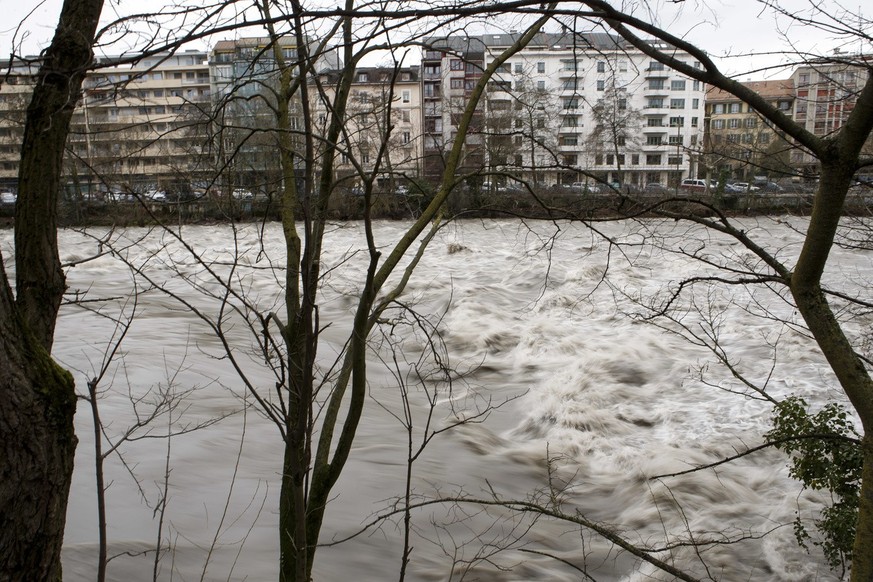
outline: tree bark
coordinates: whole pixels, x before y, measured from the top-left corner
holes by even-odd
[[[92,62],[92,48],[103,0],[65,0],[52,44],[44,53],[26,120],[19,175],[19,193],[15,214],[16,300],[0,260],[0,436],[0,581],[56,582],[62,579],[60,558],[76,442],[73,425],[76,400],[73,378],[53,361],[50,354],[57,314],[65,285],[58,255],[56,213],[63,155],[70,121],[86,71]]]
[[[72,115],[80,94],[82,81],[93,60],[92,46],[104,0],[65,0],[52,43],[44,54],[27,114],[21,152],[19,175],[19,192],[15,210],[15,246],[17,302],[20,314],[37,340],[50,352],[56,317],[65,287],[65,282],[58,255],[57,240],[57,204],[61,181],[63,155]]]
[[[72,377],[56,365],[47,352],[26,328],[17,313],[5,273],[0,265],[0,368],[3,372],[0,376],[0,473],[0,580],[7,582],[57,581],[61,579],[60,553],[65,525],[66,510],[76,442],[72,423],[76,402]]]

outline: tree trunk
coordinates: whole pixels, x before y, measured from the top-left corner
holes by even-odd
[[[49,351],[52,345],[55,321],[65,287],[57,249],[57,204],[61,181],[61,171],[66,140],[73,111],[79,98],[82,81],[93,60],[92,48],[103,0],[65,0],[57,29],[51,44],[44,54],[27,114],[21,152],[19,175],[19,193],[15,209],[15,245],[17,302],[21,315],[35,338]]]
[[[76,440],[73,429],[73,416],[76,402],[72,377],[53,362],[48,353],[25,327],[17,314],[5,273],[0,265],[0,393],[0,518],[0,581],[57,581],[61,579],[60,552],[63,539],[66,511]]]
[[[65,285],[58,254],[56,228],[56,212],[62,161],[70,121],[87,67],[92,63],[92,47],[103,0],[65,0],[52,44],[44,53],[26,120],[19,176],[19,193],[15,213],[15,250],[17,302],[0,260],[0,426],[0,581],[56,582],[62,579],[60,557],[76,443],[73,425],[76,398],[72,376],[55,364],[50,355],[56,318]]]

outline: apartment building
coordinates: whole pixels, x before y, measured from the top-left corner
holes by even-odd
[[[460,117],[484,69],[486,47],[479,36],[450,36],[426,39],[421,64],[421,83],[423,146],[422,173],[426,180],[436,183],[442,175],[446,157],[454,142]],[[484,136],[485,122],[484,104],[480,102],[472,118],[465,140],[465,146],[460,166],[460,175],[471,175],[484,170],[486,161]]]
[[[422,115],[421,82],[418,66],[406,67],[358,67],[355,71],[346,108],[346,118],[342,134],[337,144],[340,153],[334,165],[341,188],[357,188],[363,181],[359,171],[369,174],[379,167],[374,185],[382,191],[393,190],[419,178],[422,159]],[[324,71],[320,76],[320,92],[316,93],[316,117],[314,121],[317,135],[325,136],[330,118],[328,111],[332,106],[340,71]]]
[[[99,196],[108,191],[137,191],[185,185],[209,173],[212,162],[209,146],[210,91],[208,66],[205,52],[188,50],[174,54],[161,53],[133,62],[127,62],[118,57],[101,59],[98,68],[87,76],[83,83],[82,94],[72,118],[64,165],[64,187],[68,196]],[[5,63],[9,72],[0,91],[0,187],[17,189],[19,149],[22,141],[24,116],[36,76],[36,65]]]
[[[831,60],[823,61],[811,61],[797,68],[791,78],[795,86],[794,119],[809,131],[818,136],[827,136],[840,129],[854,108],[860,92],[863,88],[870,73],[869,66],[871,57],[862,55],[841,55],[838,51]],[[791,163],[805,173],[811,175],[817,174],[818,161],[804,150],[796,149],[791,154]],[[873,154],[872,146],[869,153]]]
[[[750,106],[731,94],[716,88],[710,88],[706,95],[706,133],[703,164],[710,172],[711,176],[749,181],[755,176],[790,172],[790,158],[794,149],[790,142],[784,138],[784,133],[776,129]],[[759,94],[773,106],[790,116],[793,110],[795,101],[795,86],[793,80],[788,79],[746,82],[745,86]]]
[[[199,180],[207,180],[214,166],[210,146],[210,99],[209,72],[205,51],[190,50],[173,54],[166,53],[148,57],[129,65],[108,63],[85,78],[81,100],[74,115],[68,143],[68,158],[65,164],[68,187],[80,192],[121,189],[142,192],[152,189],[186,190]]]
[[[20,150],[23,141],[25,114],[36,77],[37,65],[20,61],[0,61],[0,67],[3,71],[3,75],[0,79],[0,191],[16,191],[17,187]]]
[[[635,186],[648,183],[675,184],[685,177],[696,175],[699,151],[702,144],[705,91],[703,85],[663,66],[614,36],[602,33],[564,33],[540,33],[528,46],[503,65],[491,81],[480,114],[476,115],[467,139],[466,169],[470,172],[485,172],[499,177],[510,173],[540,185],[568,184],[593,178]],[[455,133],[458,113],[486,65],[519,37],[513,33],[464,38],[430,39],[422,63],[426,173],[430,159],[437,159]]]

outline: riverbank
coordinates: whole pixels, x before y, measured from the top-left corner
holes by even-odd
[[[449,198],[449,215],[476,218],[508,216],[546,219],[551,218],[618,218],[648,213],[669,199],[672,209],[684,207],[695,215],[717,209],[731,215],[809,214],[812,206],[812,194],[804,192],[737,195],[675,197],[671,196],[624,196],[614,192],[593,195],[559,190],[547,190],[534,196],[521,192],[509,194],[505,192],[483,193],[461,192]],[[159,223],[205,224],[235,222],[273,221],[282,219],[278,199],[229,200],[197,199],[180,202],[154,202],[132,197],[125,202],[103,201],[63,201],[59,204],[58,221],[60,226],[143,226]],[[425,194],[399,196],[375,193],[370,214],[372,218],[402,220],[416,218],[431,199]],[[346,195],[333,199],[328,210],[331,220],[356,220],[364,217],[365,197]],[[873,192],[856,192],[847,199],[845,213],[853,215],[869,215],[873,206]],[[14,206],[0,206],[0,227],[12,227]]]

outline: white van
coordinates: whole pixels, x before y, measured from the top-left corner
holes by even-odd
[[[704,191],[708,189],[715,189],[717,184],[711,183],[707,187],[707,181],[703,179],[684,179],[681,184],[681,188],[686,190],[699,191]]]

